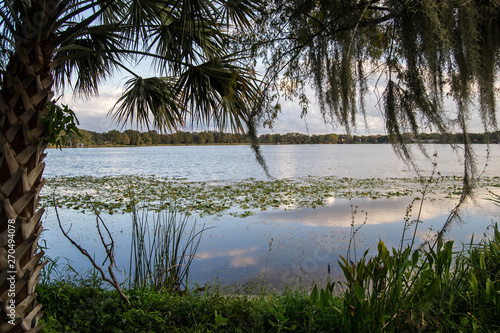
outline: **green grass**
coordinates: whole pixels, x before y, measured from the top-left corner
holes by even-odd
[[[178,212],[176,207],[158,212],[150,212],[146,210],[138,212],[134,206],[132,220],[132,236],[128,287],[135,290],[158,289],[165,288],[179,292],[188,286],[190,265],[195,257],[203,233],[207,228],[196,229],[196,221],[189,223],[189,216]]]
[[[409,246],[388,250],[381,240],[377,253],[370,257],[367,252],[356,262],[341,258],[339,262],[344,273],[344,282],[330,282],[325,286],[317,286],[310,292],[306,290],[287,290],[281,294],[271,294],[263,290],[256,296],[228,294],[214,286],[202,292],[194,291],[181,294],[165,290],[125,290],[132,305],[123,303],[117,292],[103,289],[100,282],[93,276],[83,279],[50,282],[46,280],[37,287],[38,299],[44,306],[44,332],[289,332],[402,332],[491,332],[500,331],[500,233],[497,226],[489,230],[489,237],[478,243],[471,242],[457,250],[452,241],[439,241],[433,246],[428,245],[414,250]]]
[[[39,286],[37,291],[45,312],[42,322],[45,326],[44,332],[164,332],[168,331],[187,332],[276,332],[294,330],[308,332],[329,331],[333,328],[340,328],[340,318],[329,309],[319,310],[309,302],[308,296],[304,293],[288,291],[281,296],[264,294],[254,297],[232,295],[228,297],[223,291],[213,290],[203,293],[191,293],[181,296],[175,293],[149,292],[127,290],[126,293],[132,305],[127,308],[116,292],[88,286],[77,285],[67,282],[58,282],[47,286]]]

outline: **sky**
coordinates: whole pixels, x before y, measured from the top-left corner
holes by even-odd
[[[116,123],[108,113],[121,95],[123,90],[120,84],[109,84],[101,87],[99,96],[86,99],[72,96],[71,92],[65,94],[62,100],[62,104],[68,104],[71,109],[75,112],[80,123],[79,127],[88,130],[99,132],[106,132],[114,129],[118,130],[133,129],[137,129],[137,127],[127,124],[123,129],[121,125]],[[294,132],[314,134],[343,133],[343,129],[324,122],[316,103],[311,104],[309,113],[305,118],[301,119],[300,115],[302,110],[297,101],[283,99],[281,101],[282,110],[272,129],[260,127],[259,134],[274,133],[279,133],[281,134]],[[373,107],[368,121],[370,129],[369,134],[384,134],[383,121],[377,110]],[[358,132],[366,134],[364,123],[361,117]],[[187,127],[185,130],[200,131],[205,129]],[[310,99],[314,99],[314,93],[311,91]]]
[[[116,123],[108,113],[112,108],[123,92],[123,84],[127,81],[125,77],[117,76],[114,80],[104,84],[100,88],[99,96],[88,98],[75,97],[68,88],[61,100],[62,104],[67,104],[76,114],[80,123],[79,128],[97,132],[106,132],[113,130],[137,129],[145,132],[146,128],[138,128],[129,124],[124,127]],[[289,100],[281,99],[281,111],[272,129],[260,127],[258,134],[277,133],[281,134],[294,132],[308,134],[326,134],[330,133],[345,134],[344,128],[327,123],[323,119],[316,102],[313,90],[309,89],[306,93],[311,101],[310,110],[304,119],[300,118],[301,108],[297,100]],[[365,99],[367,116],[366,125],[361,114],[357,118],[357,127],[352,134],[365,135],[386,134],[385,130],[384,121],[379,108],[375,91],[375,86],[371,86]],[[473,113],[470,120],[469,132],[483,132],[482,124],[478,115]],[[453,115],[454,104],[451,100],[446,100],[445,107]],[[202,131],[206,128],[193,128],[189,127],[181,130],[190,131]]]

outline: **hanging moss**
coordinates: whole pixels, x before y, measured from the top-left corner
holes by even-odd
[[[340,0],[276,0],[267,2],[256,28],[240,38],[245,45],[251,44],[254,55],[262,58],[267,67],[265,82],[268,96],[279,94],[294,98],[304,92],[306,86],[313,86],[325,122],[341,126],[350,132],[356,129],[358,114],[366,118],[364,97],[367,93],[368,80],[376,81],[378,89],[382,91],[379,106],[385,119],[387,133],[397,153],[408,162],[412,162],[412,151],[404,144],[408,137],[403,133],[411,133],[415,139],[424,131],[436,131],[445,135],[456,132],[462,133],[465,148],[464,193],[470,194],[476,178],[474,159],[469,146],[468,123],[473,111],[480,114],[485,132],[497,131],[496,104],[498,93],[495,88],[500,61],[500,2],[477,0],[405,0],[399,1],[385,0],[352,1]],[[453,98],[457,109],[452,113],[444,109],[444,98]],[[287,79],[287,90],[277,83]],[[274,97],[267,100],[276,103]]]

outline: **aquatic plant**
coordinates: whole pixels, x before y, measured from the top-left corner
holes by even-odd
[[[113,177],[93,177],[89,176],[71,177],[58,177],[47,179],[41,198],[41,205],[50,206],[54,204],[48,193],[57,189],[57,200],[59,207],[84,212],[92,210],[85,198],[87,192],[93,196],[93,202],[99,211],[111,214],[132,212],[132,200],[137,207],[143,207],[146,202],[149,209],[162,210],[168,208],[169,202],[175,201],[178,212],[195,213],[201,215],[218,215],[226,213],[240,217],[249,216],[256,212],[271,209],[291,209],[303,207],[313,208],[326,205],[331,198],[353,198],[358,197],[371,199],[418,196],[420,181],[419,177],[407,178],[368,178],[364,179],[329,177],[305,177],[294,179],[277,179],[264,181],[251,179],[231,183],[223,182],[200,182],[139,175]],[[427,193],[439,198],[456,198],[460,196],[462,177],[452,176],[437,176],[433,179],[434,191]],[[484,177],[477,181],[481,187],[493,186],[499,182],[500,177]]]
[[[179,213],[174,204],[165,206],[169,208],[156,212],[152,212],[144,209],[139,213],[133,203],[132,216],[132,236],[129,271],[130,275],[128,287],[135,290],[155,289],[154,290],[166,289],[177,292],[187,288],[190,265],[195,257],[203,232],[208,229],[203,226],[200,231],[196,229],[196,220],[189,229],[190,223],[188,215]]]
[[[439,232],[433,242],[427,241],[415,249],[416,231],[420,222],[420,208],[416,220],[410,220],[408,211],[399,248],[388,249],[382,240],[379,241],[376,254],[370,255],[367,249],[359,260],[350,260],[349,255],[345,258],[341,256],[339,264],[343,272],[344,282],[335,284],[329,281],[323,289],[315,285],[310,296],[310,303],[319,308],[328,308],[342,316],[344,331],[357,332],[444,331],[468,330],[497,331],[500,327],[497,320],[491,320],[500,314],[500,234],[497,224],[491,227],[493,231],[490,236],[475,244],[473,239],[460,250],[455,249],[454,241],[445,241]],[[406,232],[411,228],[415,229],[410,239],[405,239]],[[341,294],[335,293],[334,286],[343,286]],[[357,230],[351,233],[351,238],[355,237]],[[338,299],[342,300],[342,306],[338,306]]]

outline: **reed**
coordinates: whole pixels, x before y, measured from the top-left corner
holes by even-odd
[[[191,223],[188,215],[179,213],[175,206],[165,205],[166,209],[159,211],[149,211],[144,209],[140,212],[133,205],[132,216],[132,238],[129,271],[131,275],[128,280],[128,289],[152,289],[157,290],[168,289],[175,292],[179,292],[188,287],[189,270],[198,248],[203,232],[208,229],[203,225],[201,230],[197,230],[196,221]]]

